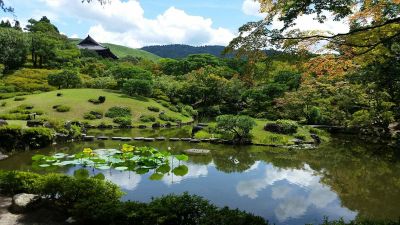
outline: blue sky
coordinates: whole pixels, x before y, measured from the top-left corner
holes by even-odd
[[[70,37],[84,38],[88,33],[98,41],[123,45],[135,48],[151,45],[166,44],[213,45],[226,45],[236,36],[238,28],[246,22],[259,20],[264,17],[259,12],[259,3],[253,0],[111,0],[110,4],[102,6],[95,0],[92,4],[84,3],[80,0],[5,0],[6,4],[14,7],[16,16],[22,25],[26,25],[28,18],[38,19],[45,15],[58,27],[60,31]],[[312,29],[326,30],[334,33],[348,31],[348,26],[344,23],[331,21],[321,24],[314,20],[314,15],[303,15],[296,20],[297,25],[293,27],[301,30]],[[0,19],[13,18],[10,14],[0,12]],[[282,23],[275,21],[272,27],[277,28],[281,27]]]
[[[13,6],[18,20],[24,25],[29,18],[38,19],[45,14],[58,27],[60,31],[70,37],[84,37],[89,34],[99,41],[126,45],[132,47],[139,47],[156,44],[170,44],[174,43],[196,45],[225,45],[234,37],[239,27],[246,22],[258,20],[262,18],[258,13],[258,4],[252,0],[132,0],[112,0],[109,5],[101,6],[96,2],[89,4],[83,3],[79,0],[6,0],[7,4]],[[6,13],[0,12],[0,18],[4,19],[12,16]]]

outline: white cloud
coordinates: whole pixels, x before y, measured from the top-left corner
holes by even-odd
[[[245,0],[242,5],[242,10],[244,14],[251,16],[261,17],[265,17],[265,14],[260,13],[260,3],[258,1],[254,0]]]
[[[110,4],[103,6],[95,2],[88,4],[82,4],[80,0],[42,0],[53,10],[59,13],[68,13],[67,16],[74,16],[79,20],[86,20],[96,24],[90,27],[89,32],[95,39],[101,42],[108,42],[125,45],[132,47],[141,47],[145,45],[160,44],[169,44],[176,43],[196,45],[226,45],[235,35],[229,30],[221,27],[217,28],[213,27],[213,20],[199,16],[188,15],[185,11],[171,7],[164,12],[153,19],[149,19],[144,16],[144,11],[139,1],[133,0],[124,1],[118,0],[112,0]]]
[[[206,165],[186,164],[185,164],[188,168],[188,173],[184,176],[177,176],[172,174],[174,173],[165,174],[162,180],[163,180],[164,183],[169,186],[174,184],[178,184],[182,181],[186,179],[190,179],[202,177],[206,177],[208,174],[208,168]],[[178,163],[177,161],[173,159],[174,161],[174,165],[177,165]]]
[[[71,38],[79,38],[79,35],[78,34],[74,34],[69,37]]]

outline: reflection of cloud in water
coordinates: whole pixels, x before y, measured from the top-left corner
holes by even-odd
[[[177,176],[172,174],[174,173],[165,174],[162,180],[165,184],[170,185],[174,183],[179,183],[183,180],[193,178],[206,177],[208,174],[208,169],[206,165],[201,165],[191,164],[187,165],[186,163],[186,165],[188,168],[188,173],[184,176]]]
[[[279,221],[284,221],[290,218],[295,218],[304,214],[309,207],[313,205],[318,208],[322,208],[326,207],[337,198],[336,194],[331,191],[328,187],[321,184],[319,176],[313,175],[312,169],[306,164],[303,169],[282,169],[274,167],[270,167],[266,169],[264,178],[245,181],[240,181],[236,188],[237,191],[240,196],[246,196],[252,199],[258,198],[258,192],[271,186],[271,197],[276,200],[281,199],[282,201],[274,211],[276,216]],[[279,181],[286,181],[291,184],[293,184],[309,191],[299,196],[299,193],[294,193],[297,188],[292,186],[286,186],[282,185],[278,186],[272,186]]]
[[[114,171],[110,174],[109,172],[105,172],[104,174],[107,181],[108,180],[118,185],[123,189],[132,191],[133,189],[134,191],[141,181],[141,175],[135,174],[137,173],[131,172],[126,171],[124,172]]]
[[[260,161],[255,162],[249,169],[248,169],[243,172],[248,172],[258,169],[259,164],[260,166]]]

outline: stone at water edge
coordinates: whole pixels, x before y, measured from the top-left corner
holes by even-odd
[[[21,213],[26,211],[32,204],[37,202],[41,199],[40,198],[38,195],[22,193],[21,194],[17,194],[13,196],[11,209],[15,212]]]
[[[204,149],[188,149],[183,151],[188,154],[198,155],[202,155],[209,154],[210,152],[210,150]]]
[[[8,158],[10,156],[0,153],[0,161]]]
[[[4,126],[8,125],[8,122],[6,120],[0,119],[0,126]]]
[[[65,222],[69,224],[77,223],[76,222],[76,220],[71,217],[69,217]]]

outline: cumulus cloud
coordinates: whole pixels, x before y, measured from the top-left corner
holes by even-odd
[[[265,17],[265,14],[260,13],[260,3],[258,1],[254,0],[245,0],[242,5],[242,10],[244,14],[251,16],[261,17]]]
[[[174,184],[178,184],[184,180],[186,179],[190,179],[202,177],[206,177],[208,174],[208,169],[206,165],[186,164],[186,165],[188,168],[188,174],[187,174],[184,176],[177,176],[172,174],[174,173],[165,174],[162,180],[165,184],[169,186]],[[179,164],[178,163],[175,159],[174,164],[175,165]]]
[[[124,1],[118,0],[112,0],[110,4],[103,6],[95,2],[89,4],[82,4],[80,0],[42,0],[53,10],[62,13],[68,12],[68,16],[74,15],[78,21],[85,20],[95,23],[90,28],[88,33],[101,42],[108,42],[125,45],[132,47],[141,47],[145,45],[178,43],[196,45],[226,45],[235,36],[230,30],[220,27],[214,28],[212,19],[199,16],[188,15],[185,11],[172,7],[169,8],[164,12],[153,19],[145,18],[144,11],[139,1],[133,0]]]

